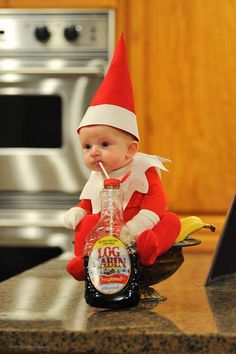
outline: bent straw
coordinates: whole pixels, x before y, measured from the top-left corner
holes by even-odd
[[[110,178],[102,163],[103,162],[98,161],[100,162],[98,162],[105,176],[105,177],[109,179]]]

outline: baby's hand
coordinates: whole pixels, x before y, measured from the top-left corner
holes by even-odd
[[[85,210],[79,207],[73,207],[67,211],[64,217],[64,225],[66,228],[75,230],[77,226],[86,214]]]
[[[132,243],[133,241],[134,243],[135,237],[135,236],[129,228],[125,225],[124,225],[121,230],[120,237],[120,239],[123,243],[127,245]]]

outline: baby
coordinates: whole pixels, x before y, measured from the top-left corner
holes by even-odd
[[[104,177],[99,162],[102,163],[110,178],[117,178],[121,180],[128,172],[129,175],[121,185],[124,193],[123,208],[124,221],[130,233],[135,240],[140,262],[146,265],[152,265],[158,256],[168,250],[174,243],[180,230],[180,220],[174,213],[167,211],[167,201],[159,176],[160,170],[166,170],[162,163],[169,160],[137,152],[139,137],[133,101],[132,88],[126,59],[124,38],[122,34],[109,69],[99,89],[79,126],[78,131],[85,164],[88,169],[93,170],[80,196],[80,203],[68,211],[65,216],[65,226],[75,230],[74,241],[74,249],[75,257],[67,264],[67,270],[76,280],[84,280],[83,252],[87,236],[98,221],[100,214],[100,192],[103,187]]]

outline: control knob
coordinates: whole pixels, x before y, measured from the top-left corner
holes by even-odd
[[[64,30],[64,34],[65,38],[69,41],[73,41],[77,39],[78,38],[80,33],[79,34],[80,30],[79,27],[74,25],[69,25],[71,26],[67,26]]]
[[[46,26],[40,26],[35,29],[35,37],[41,42],[45,42],[49,40],[51,34]]]

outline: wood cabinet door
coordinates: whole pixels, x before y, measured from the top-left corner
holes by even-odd
[[[0,8],[3,8],[8,7],[8,0],[0,0]]]
[[[163,0],[142,1],[131,0],[125,4],[125,20],[118,30],[125,30],[131,74],[134,87],[136,106],[141,134],[141,149],[146,152],[170,158],[173,162],[168,165],[170,173],[163,173],[163,182],[168,195],[170,208],[183,213],[225,213],[236,190],[236,82],[235,78],[236,66],[236,2],[227,0]]]

